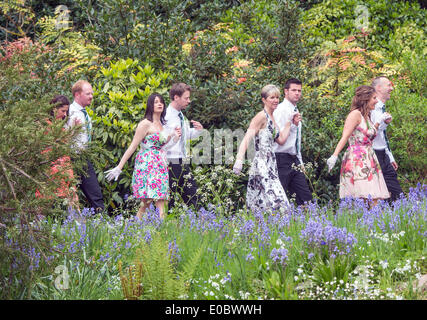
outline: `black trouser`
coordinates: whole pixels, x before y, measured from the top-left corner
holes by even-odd
[[[87,165],[86,173],[81,175],[81,182],[80,187],[90,204],[93,209],[97,212],[104,210],[104,205],[102,193],[94,168],[91,162],[87,161]]]
[[[289,199],[294,193],[296,196],[296,201],[297,205],[301,205],[307,202],[312,200],[312,195],[306,180],[305,175],[301,172],[292,168],[292,163],[296,166],[300,164],[300,163],[297,157],[286,153],[275,153],[278,170],[279,178],[283,188],[287,194]]]
[[[391,201],[394,201],[399,198],[400,194],[404,192],[403,191],[397,178],[397,173],[391,164],[390,159],[384,150],[374,150],[378,159],[384,178],[388,190],[391,194]]]
[[[169,183],[171,194],[170,193],[169,209],[175,206],[174,197],[178,195],[182,197],[183,202],[189,206],[191,205],[197,210],[198,199],[197,190],[197,184],[191,172],[190,165],[183,163],[181,158],[179,159],[172,159],[169,165]]]

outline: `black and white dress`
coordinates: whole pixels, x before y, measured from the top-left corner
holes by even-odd
[[[248,208],[252,211],[259,211],[266,212],[277,211],[282,208],[286,210],[289,204],[287,197],[279,179],[275,155],[273,151],[273,144],[280,134],[279,129],[274,127],[273,122],[266,111],[264,110],[267,120],[267,126],[259,132],[255,137],[255,155],[250,168],[247,188],[246,203]]]

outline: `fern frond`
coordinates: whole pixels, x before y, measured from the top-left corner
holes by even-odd
[[[193,278],[198,266],[200,265],[200,262],[202,258],[205,251],[207,242],[206,238],[198,248],[196,252],[191,256],[190,260],[185,263],[183,267],[183,269],[179,274],[185,288],[188,288],[190,282]]]

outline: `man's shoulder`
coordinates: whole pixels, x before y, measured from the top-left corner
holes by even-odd
[[[379,116],[381,116],[382,112],[383,111],[377,108],[376,108],[372,110],[371,111],[370,116],[371,120]]]
[[[283,101],[279,104],[278,105],[275,111],[273,112],[278,113],[286,112],[290,111],[290,107],[288,102],[286,101],[288,100],[285,100]]]
[[[69,110],[69,114],[72,115],[70,114],[82,113],[82,107],[76,103],[74,101],[71,105],[70,103]]]
[[[173,111],[173,107],[170,106],[170,105],[166,108],[165,117],[165,118],[169,118],[173,116],[174,112]]]
[[[382,101],[378,100],[376,104],[375,103],[375,107],[374,110],[381,111],[382,111],[383,106],[385,105]]]

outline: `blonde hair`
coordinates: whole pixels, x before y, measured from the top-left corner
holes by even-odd
[[[276,95],[280,96],[280,92],[279,88],[275,85],[271,84],[264,86],[261,91],[261,97],[265,99],[273,94],[278,94]]]
[[[81,92],[84,85],[87,84],[91,85],[90,84],[88,81],[84,80],[78,80],[72,87],[72,93],[73,97],[74,97],[76,93],[80,93]]]

